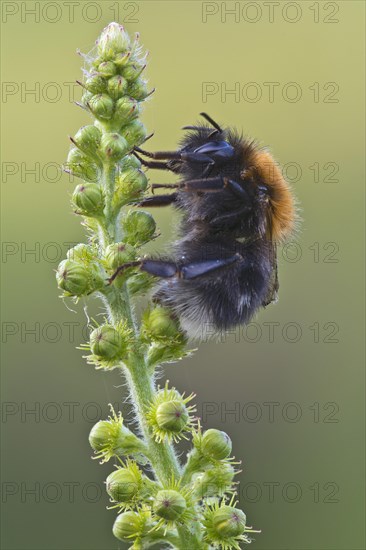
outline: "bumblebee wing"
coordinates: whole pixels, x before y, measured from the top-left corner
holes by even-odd
[[[262,301],[262,306],[265,307],[272,303],[277,301],[278,295],[279,284],[278,277],[277,250],[276,242],[270,243],[270,248],[269,252],[270,256],[271,274],[267,293],[265,298],[263,302]]]

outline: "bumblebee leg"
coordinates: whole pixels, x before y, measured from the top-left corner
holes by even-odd
[[[225,190],[229,191],[240,199],[248,199],[248,194],[242,186],[236,182],[230,179],[220,176],[193,180],[188,180],[179,184],[152,184],[153,189],[166,187],[171,188],[175,187],[183,191],[210,192],[219,192]]]
[[[219,192],[225,190],[227,190],[242,200],[249,198],[247,193],[243,187],[235,181],[219,176],[218,177],[206,178],[194,180],[188,180],[179,184],[152,184],[152,189],[154,190],[160,188],[176,188],[183,191],[210,192]]]
[[[197,163],[202,164],[209,164],[213,166],[214,162],[208,155],[201,153],[190,152],[180,151],[167,151],[149,152],[144,150],[139,147],[135,147],[134,151],[149,158],[157,160],[168,160],[185,161]]]
[[[192,180],[188,180],[184,182],[176,184],[151,184],[152,191],[159,188],[178,189],[182,191],[193,192],[218,192],[226,190],[230,192],[238,198],[246,201],[249,198],[246,190],[238,183],[230,179],[219,176],[217,177],[207,178]]]
[[[215,192],[222,191],[223,187],[221,177],[216,178],[209,178],[205,179],[189,180],[181,183],[173,184],[152,184],[151,186],[153,191],[160,188],[167,188],[171,189],[176,188],[182,191],[202,191]]]
[[[130,262],[122,265],[118,267],[114,274],[108,279],[109,284],[113,283],[117,276],[124,271],[129,268],[134,267],[139,267],[143,271],[155,276],[163,278],[169,278],[175,276],[179,270],[176,264],[172,262],[163,261],[159,260],[149,260],[147,259],[145,260]]]
[[[237,262],[242,260],[242,258],[238,253],[228,258],[224,259],[209,260],[193,262],[185,265],[181,265],[170,262],[158,260],[142,260],[140,269],[152,275],[163,278],[171,278],[175,276],[185,280],[189,280],[204,276],[218,269],[227,267]]]
[[[134,156],[140,161],[142,165],[148,168],[154,169],[171,170],[173,169],[166,162],[148,161],[147,161],[139,156],[136,152],[133,152]]]
[[[181,153],[178,151],[166,151],[152,152],[146,151],[136,146],[133,150],[149,158],[160,160],[168,159],[177,160],[181,160]]]
[[[189,280],[204,276],[217,270],[218,269],[228,267],[237,262],[242,260],[242,257],[238,254],[237,254],[225,259],[210,260],[204,261],[193,262],[189,264],[182,266],[178,274],[182,279]]]
[[[118,267],[114,274],[108,279],[108,283],[111,284],[112,284],[115,279],[118,275],[124,271],[129,268],[136,267],[140,267],[142,262],[140,261],[133,261],[124,264]]]
[[[172,194],[157,195],[148,197],[144,199],[135,205],[135,206],[142,207],[159,207],[169,205],[177,201],[177,193],[170,193]]]
[[[141,262],[141,270],[146,272],[154,276],[162,278],[170,278],[175,276],[179,273],[179,269],[176,263],[160,260],[152,260],[146,259]]]
[[[141,157],[134,151],[133,152],[134,156],[140,161],[142,165],[146,167],[151,169],[155,169],[168,170],[174,173],[179,173],[180,171],[180,164],[176,165],[178,166],[173,166],[171,162],[148,161],[145,159]],[[179,164],[182,161],[178,161]],[[176,160],[175,163],[177,162]]]
[[[114,281],[116,277],[126,269],[132,267],[139,267],[143,271],[160,278],[170,278],[175,277],[186,280],[189,280],[204,276],[217,270],[218,269],[228,267],[237,262],[242,260],[242,258],[238,253],[228,258],[224,259],[209,260],[193,262],[185,265],[181,265],[171,262],[160,260],[150,260],[148,259],[124,264],[118,268],[109,280],[110,285]]]
[[[154,190],[160,188],[174,189],[175,188],[179,189],[181,188],[181,184],[153,184],[151,185],[152,191],[154,194]]]

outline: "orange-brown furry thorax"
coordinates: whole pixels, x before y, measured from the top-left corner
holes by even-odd
[[[258,175],[261,181],[268,187],[269,193],[269,223],[271,230],[271,238],[275,241],[282,241],[289,237],[295,228],[296,214],[294,198],[289,185],[284,178],[280,168],[269,152],[263,149],[257,149],[252,151],[249,163]]]

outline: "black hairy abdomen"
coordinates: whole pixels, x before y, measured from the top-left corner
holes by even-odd
[[[203,241],[186,239],[177,243],[175,251],[175,261],[187,264],[191,262],[222,258],[229,258],[238,253],[238,260],[229,268],[223,268],[201,277],[189,280],[177,279],[160,283],[156,296],[162,302],[174,310],[189,335],[197,337],[226,330],[241,324],[247,324],[262,304],[268,291],[271,269],[269,247],[265,240],[258,240],[245,244],[237,241],[228,243],[223,239]]]

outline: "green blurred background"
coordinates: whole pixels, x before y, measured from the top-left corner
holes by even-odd
[[[108,414],[107,402],[118,404],[127,413],[126,392],[118,373],[104,374],[86,365],[76,346],[83,342],[86,319],[81,303],[70,313],[58,296],[53,271],[70,245],[86,239],[79,219],[70,212],[69,197],[75,184],[58,169],[68,154],[68,137],[88,121],[87,114],[72,104],[80,92],[70,84],[81,76],[77,48],[87,52],[106,23],[117,19],[132,33],[139,30],[142,42],[150,52],[147,75],[156,92],[142,115],[149,131],[155,131],[149,149],[173,148],[181,135],[181,126],[194,122],[202,109],[224,124],[234,125],[271,147],[293,183],[303,219],[296,242],[280,253],[280,301],[259,314],[250,329],[230,335],[223,343],[202,343],[194,357],[166,368],[164,373],[180,390],[197,392],[198,411],[206,426],[225,429],[233,439],[236,458],[243,459],[239,500],[251,524],[263,531],[252,545],[259,550],[343,550],[364,549],[364,487],[363,252],[364,136],[364,3],[360,1],[328,2],[152,2],[2,2],[2,118],[2,341],[3,443],[2,482],[2,537],[5,550],[93,550],[125,548],[111,533],[115,512],[108,511],[103,482],[113,465],[100,466],[91,460],[87,437],[93,423]],[[162,250],[171,237],[178,218],[168,209],[154,212],[162,236],[151,248]],[[170,181],[166,174],[149,173],[155,181]],[[98,303],[90,304],[89,313],[98,315]],[[227,94],[234,88],[240,95]]]

